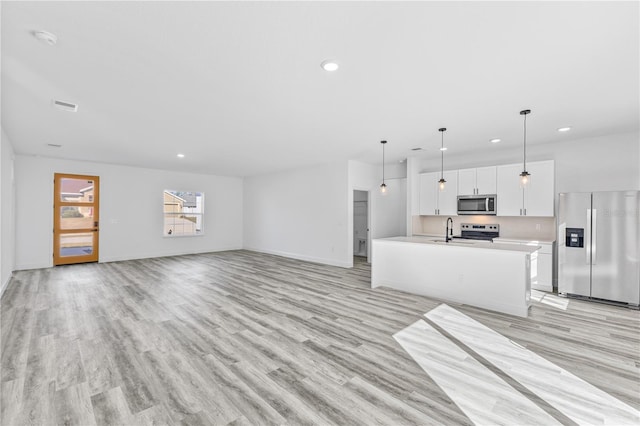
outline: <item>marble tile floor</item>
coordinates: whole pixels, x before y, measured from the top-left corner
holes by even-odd
[[[452,334],[424,315],[441,305],[441,301],[382,288],[370,289],[370,266],[359,260],[353,269],[331,267],[247,251],[225,252],[98,264],[77,265],[17,272],[0,300],[0,424],[5,425],[42,424],[97,425],[204,424],[355,424],[411,425],[492,423],[485,410],[476,419],[448,395],[447,386],[437,382],[438,374],[456,375],[450,368],[428,375],[392,336],[420,320],[452,342]],[[563,309],[535,301],[528,318],[518,318],[458,304],[448,304],[454,309],[634,409],[640,409],[640,317],[638,311],[572,300]],[[500,375],[497,385],[487,388],[500,412],[516,410],[525,423],[537,409],[507,388],[514,387],[548,415],[549,423],[576,424],[570,417],[519,385],[516,379]],[[478,377],[493,377],[481,369],[488,366],[480,362],[459,373],[462,378],[478,381]],[[460,390],[471,401],[485,396],[473,394],[462,380]],[[510,397],[501,400],[499,388]],[[564,390],[551,388],[553,394]]]
[[[393,336],[427,373],[476,424],[557,424],[562,420],[582,425],[640,425],[640,412],[583,380],[447,305],[443,304],[425,314],[426,319],[441,330],[442,334],[422,319]],[[475,357],[496,368],[546,402],[545,406],[552,406],[556,420],[529,399],[515,387],[511,386],[488,368],[484,367]],[[458,345],[465,347],[467,351],[462,350]]]

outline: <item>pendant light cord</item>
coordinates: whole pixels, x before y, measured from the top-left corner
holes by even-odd
[[[523,152],[523,171],[526,171],[526,127],[527,115],[529,115],[525,113],[524,116],[524,135],[523,139],[524,143]]]
[[[443,179],[443,158],[444,154],[443,145],[444,131],[441,131],[441,179]]]
[[[385,182],[385,143],[383,143],[383,169],[383,185]]]

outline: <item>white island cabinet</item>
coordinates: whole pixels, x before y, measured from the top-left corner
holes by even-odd
[[[372,247],[372,287],[384,286],[416,294],[478,307],[522,317],[526,317],[530,306],[531,286],[531,277],[537,273],[532,270],[532,259],[537,256],[538,247],[482,242],[455,242],[445,243],[433,238],[423,237],[394,237],[374,240]]]
[[[509,244],[535,246],[539,246],[540,248],[537,255],[537,259],[531,261],[537,261],[536,269],[538,274],[532,275],[532,281],[531,285],[533,289],[549,292],[553,292],[553,260],[554,240],[539,240],[524,238],[494,238],[494,242],[502,244]]]

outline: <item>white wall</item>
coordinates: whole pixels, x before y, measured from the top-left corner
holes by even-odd
[[[347,267],[353,263],[348,254],[353,250],[351,238],[347,236],[347,224],[353,221],[352,198],[347,192],[347,161],[340,161],[307,168],[245,178],[244,183],[244,248],[246,249],[332,265]]]
[[[15,216],[14,212],[15,204],[14,173],[14,152],[10,141],[2,129],[0,139],[1,146],[0,153],[0,295],[4,291],[11,277],[15,264]]]
[[[16,202],[16,269],[32,269],[52,266],[53,242],[53,173],[65,173],[95,175],[100,177],[100,233],[99,258],[100,262],[235,249],[242,248],[242,201],[243,181],[238,178],[176,172],[76,161],[17,155],[15,162]],[[200,191],[205,193],[205,235],[193,237],[163,237],[163,201],[162,194],[164,189]]]
[[[527,146],[527,161],[534,161],[551,159],[555,160],[556,174],[556,192],[575,192],[633,190],[640,190],[640,135],[636,133],[625,133],[575,140],[568,140],[562,143],[532,144]],[[522,144],[510,149],[494,149],[489,145],[485,152],[470,155],[450,156],[446,159],[445,169],[455,169],[491,165],[520,163],[522,159]],[[437,159],[422,159],[420,172],[436,170],[441,169]]]
[[[355,161],[349,161],[349,212],[351,220],[348,226],[348,235],[351,242],[353,234],[353,190],[368,190],[370,194],[371,213],[370,234],[371,239],[381,238],[393,236],[406,235],[406,196],[407,192],[406,185],[406,168],[400,165],[392,167],[385,171],[385,182],[387,186],[387,192],[383,195],[378,188],[381,182],[381,167]],[[348,256],[353,261],[353,245]]]

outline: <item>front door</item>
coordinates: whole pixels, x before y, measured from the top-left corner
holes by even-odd
[[[54,265],[60,265],[91,262],[98,262],[99,220],[99,177],[95,176],[76,175],[56,173],[54,177]]]

